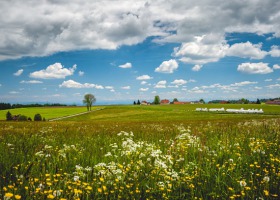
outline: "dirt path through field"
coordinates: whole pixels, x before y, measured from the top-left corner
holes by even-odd
[[[49,121],[55,121],[64,119],[73,117],[85,114],[92,112],[99,111],[99,110],[103,110],[105,108],[100,108],[95,110],[79,113],[75,114],[61,117],[55,118],[48,120]]]

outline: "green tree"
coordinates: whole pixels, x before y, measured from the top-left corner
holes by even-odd
[[[205,104],[205,101],[202,99],[200,99],[199,102],[203,104]]]
[[[20,115],[18,118],[18,121],[27,121],[28,119],[28,117],[24,115]]]
[[[86,94],[84,97],[83,103],[86,104],[88,112],[89,111],[91,110],[91,106],[96,102],[96,99],[94,95],[90,94]]]
[[[250,100],[243,98],[240,100],[242,104],[248,104],[250,102],[248,101]]]
[[[34,121],[42,121],[42,116],[39,114],[35,114],[34,119]]]
[[[178,102],[180,101],[176,98],[174,98],[172,102],[175,103],[173,102]]]
[[[160,104],[160,98],[157,94],[157,96],[155,96],[154,101],[153,103],[157,105]]]
[[[9,121],[13,120],[12,114],[8,111],[6,114],[6,120]]]
[[[256,104],[261,104],[261,101],[258,99],[257,98]]]

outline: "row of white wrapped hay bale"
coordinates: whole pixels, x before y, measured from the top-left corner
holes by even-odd
[[[232,109],[216,108],[209,108],[211,109],[203,108],[196,108],[196,111],[213,112],[223,112],[238,113],[263,113],[265,112],[261,109],[248,109],[246,110],[242,108],[240,109]]]

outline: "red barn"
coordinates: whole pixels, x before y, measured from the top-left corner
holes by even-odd
[[[165,105],[170,104],[170,101],[166,99],[164,99],[160,101],[160,103],[161,105]]]

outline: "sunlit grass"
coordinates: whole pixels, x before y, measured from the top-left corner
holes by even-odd
[[[17,123],[2,123],[0,131],[0,169],[0,199],[275,199],[279,199],[280,165],[279,139],[280,135],[280,121],[276,119],[269,120],[249,120],[232,123],[226,120],[221,122],[211,121],[184,122],[176,123],[167,121],[150,123],[138,122],[71,122]]]
[[[218,104],[207,104],[203,105],[199,104],[190,104],[186,105],[162,105],[140,106],[136,105],[126,106],[106,106],[103,110],[71,118],[66,119],[64,120],[77,121],[87,121],[110,122],[143,122],[147,123],[160,122],[174,122],[195,121],[193,122],[202,121],[207,121],[211,120],[216,121],[222,121],[226,120],[237,121],[244,119],[246,120],[251,119],[260,119],[275,118],[279,118],[280,114],[280,106],[263,105],[249,104],[232,104],[228,105]],[[227,113],[199,112],[194,111],[197,107],[210,108],[234,108],[241,109],[239,108],[250,109],[263,109],[265,114],[231,114]]]
[[[82,107],[79,106],[75,107],[43,107],[25,108],[21,108],[6,110],[0,110],[0,120],[6,120],[6,114],[9,110],[13,115],[20,115],[18,114],[24,115],[33,119],[35,114],[39,114],[47,120],[55,118],[60,117],[71,115],[87,111],[86,107]],[[93,109],[97,109],[101,107],[96,106],[98,107],[94,107]]]

